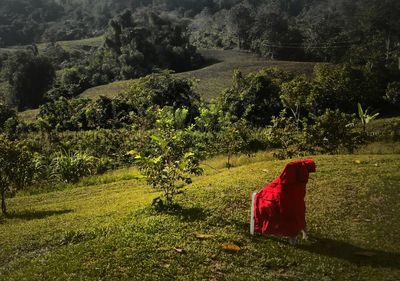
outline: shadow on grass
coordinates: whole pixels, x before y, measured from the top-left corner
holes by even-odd
[[[5,216],[6,218],[13,219],[29,220],[40,219],[55,215],[60,215],[72,212],[72,210],[67,209],[69,210],[56,210],[36,211],[26,211],[18,213],[10,213]]]
[[[297,245],[296,247],[312,253],[345,260],[353,264],[360,266],[370,266],[376,268],[382,267],[387,268],[400,269],[400,253],[388,252],[379,250],[362,248],[343,241],[339,241],[327,238],[310,237],[310,243],[303,245]]]
[[[181,221],[186,222],[191,222],[204,220],[208,217],[208,213],[202,208],[197,207],[193,207],[191,208],[182,208],[172,213],[174,215],[178,217]]]
[[[223,60],[221,60],[211,57],[203,57],[203,62],[199,65],[190,69],[186,70],[182,72],[177,72],[179,75],[179,73],[183,73],[198,70],[200,70],[209,66],[223,62]]]

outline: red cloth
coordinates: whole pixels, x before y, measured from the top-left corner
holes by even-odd
[[[315,172],[316,168],[315,163],[312,159],[305,159],[288,163],[279,177],[265,187],[255,195],[253,208],[254,222],[254,232],[263,234],[266,233],[281,236],[297,236],[301,230],[305,229],[305,204],[304,199],[306,191],[306,186],[310,172]]]

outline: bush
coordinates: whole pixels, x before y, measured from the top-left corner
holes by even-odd
[[[385,96],[385,100],[395,107],[396,109],[400,109],[400,82],[399,82],[395,81],[397,82],[392,82],[387,85]]]
[[[385,87],[385,82],[379,70],[371,69],[366,66],[356,66],[344,64],[331,66],[333,65],[317,64],[314,69],[314,79],[312,85],[310,100],[314,114],[323,114],[327,108],[333,110],[338,109],[343,112],[348,113],[354,113],[357,109],[357,103],[361,104],[365,107],[379,108],[383,103],[383,98]]]
[[[355,129],[357,120],[354,114],[352,115],[343,113],[338,110],[335,111],[327,109],[321,116],[311,115],[309,122],[310,123],[305,125],[304,132],[306,150],[312,153],[327,153],[332,154],[339,153],[340,149],[345,149],[347,152],[352,153],[359,147],[368,141],[367,134],[361,131]]]
[[[223,112],[229,112],[234,120],[244,119],[254,126],[264,126],[269,123],[271,117],[279,112],[281,108],[281,104],[279,96],[280,90],[280,84],[282,81],[281,72],[273,69],[266,69],[256,73],[250,74],[244,78],[241,72],[235,71],[233,76],[232,87],[224,91],[219,98],[219,104]]]
[[[135,108],[138,115],[144,116],[149,107],[159,107],[161,108],[167,106],[171,107],[175,110],[179,108],[184,107],[189,110],[188,115],[189,120],[194,121],[194,117],[198,115],[198,109],[200,102],[200,96],[194,90],[194,86],[195,80],[173,76],[169,71],[156,74],[152,74],[136,80],[131,83],[128,91],[123,94],[123,97],[127,99],[130,104]]]
[[[184,129],[178,129],[183,122],[177,118],[180,114],[169,114],[165,109],[159,111],[157,122],[157,128],[154,134],[149,137],[147,144],[140,152],[133,150],[128,153],[134,156],[138,166],[150,185],[162,192],[162,197],[154,198],[153,205],[158,210],[170,210],[176,207],[174,200],[175,196],[181,193],[184,186],[192,182],[191,175],[198,175],[202,173],[202,169],[199,166],[200,160],[200,156],[194,145],[191,132],[191,127]]]
[[[8,140],[6,137],[0,134],[0,182],[1,206],[3,214],[7,213],[6,203],[5,201],[7,192],[12,197],[18,189],[21,189],[27,186],[32,182],[35,171],[32,162],[32,155],[23,143]]]
[[[0,103],[0,130],[2,129],[5,123],[9,118],[16,117],[16,112],[12,109],[6,105],[2,103]]]
[[[303,132],[299,129],[297,120],[292,117],[288,117],[286,110],[282,110],[280,115],[276,117],[274,116],[271,121],[270,132],[268,137],[269,145],[273,148],[277,148],[277,151],[274,152],[274,157],[281,159],[292,158],[292,157],[300,155],[304,153],[304,139]]]
[[[85,153],[81,152],[76,152],[74,153],[57,153],[53,159],[51,164],[57,177],[62,181],[76,183],[82,177],[94,174],[97,170],[98,159]]]

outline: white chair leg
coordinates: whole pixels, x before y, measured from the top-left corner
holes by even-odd
[[[255,196],[257,193],[258,192],[253,192],[252,196],[251,207],[250,225],[250,234],[253,235],[254,235],[254,202]]]

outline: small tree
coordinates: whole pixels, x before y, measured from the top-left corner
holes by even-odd
[[[200,156],[194,147],[191,137],[191,133],[192,127],[183,129],[179,129],[183,123],[182,119],[188,110],[178,110],[174,112],[164,109],[158,111],[157,128],[154,134],[150,136],[147,144],[143,151],[139,153],[135,150],[129,152],[129,154],[135,156],[136,163],[149,184],[156,189],[162,191],[162,196],[154,199],[153,206],[159,210],[170,210],[177,206],[173,203],[176,195],[182,193],[182,188],[187,184],[192,183],[191,175],[200,175],[203,170],[199,167],[200,161]]]
[[[226,114],[221,116],[219,121],[220,123],[220,130],[217,135],[217,140],[220,147],[219,151],[227,154],[227,161],[226,166],[230,169],[232,166],[231,160],[234,155],[244,151],[247,147],[249,142],[250,135],[249,124],[243,118],[236,122],[232,122],[230,114]]]
[[[33,177],[34,171],[32,163],[32,156],[25,146],[19,143],[10,141],[2,135],[0,135],[0,182],[1,204],[2,214],[7,215],[6,200],[6,193],[10,193],[11,197],[17,190],[26,186],[31,183]]]
[[[270,130],[268,138],[270,145],[278,149],[274,154],[274,157],[281,159],[290,158],[299,155],[303,153],[303,141],[304,143],[303,132],[299,131],[298,121],[294,120],[293,117],[288,117],[286,111],[287,110],[282,110],[279,115],[272,118],[271,123]]]
[[[283,105],[290,110],[294,117],[296,122],[296,125],[298,128],[301,116],[301,113],[308,109],[311,105],[310,106],[310,101],[311,83],[307,80],[306,76],[300,76],[290,81],[282,83],[281,88],[281,95],[280,97]]]

